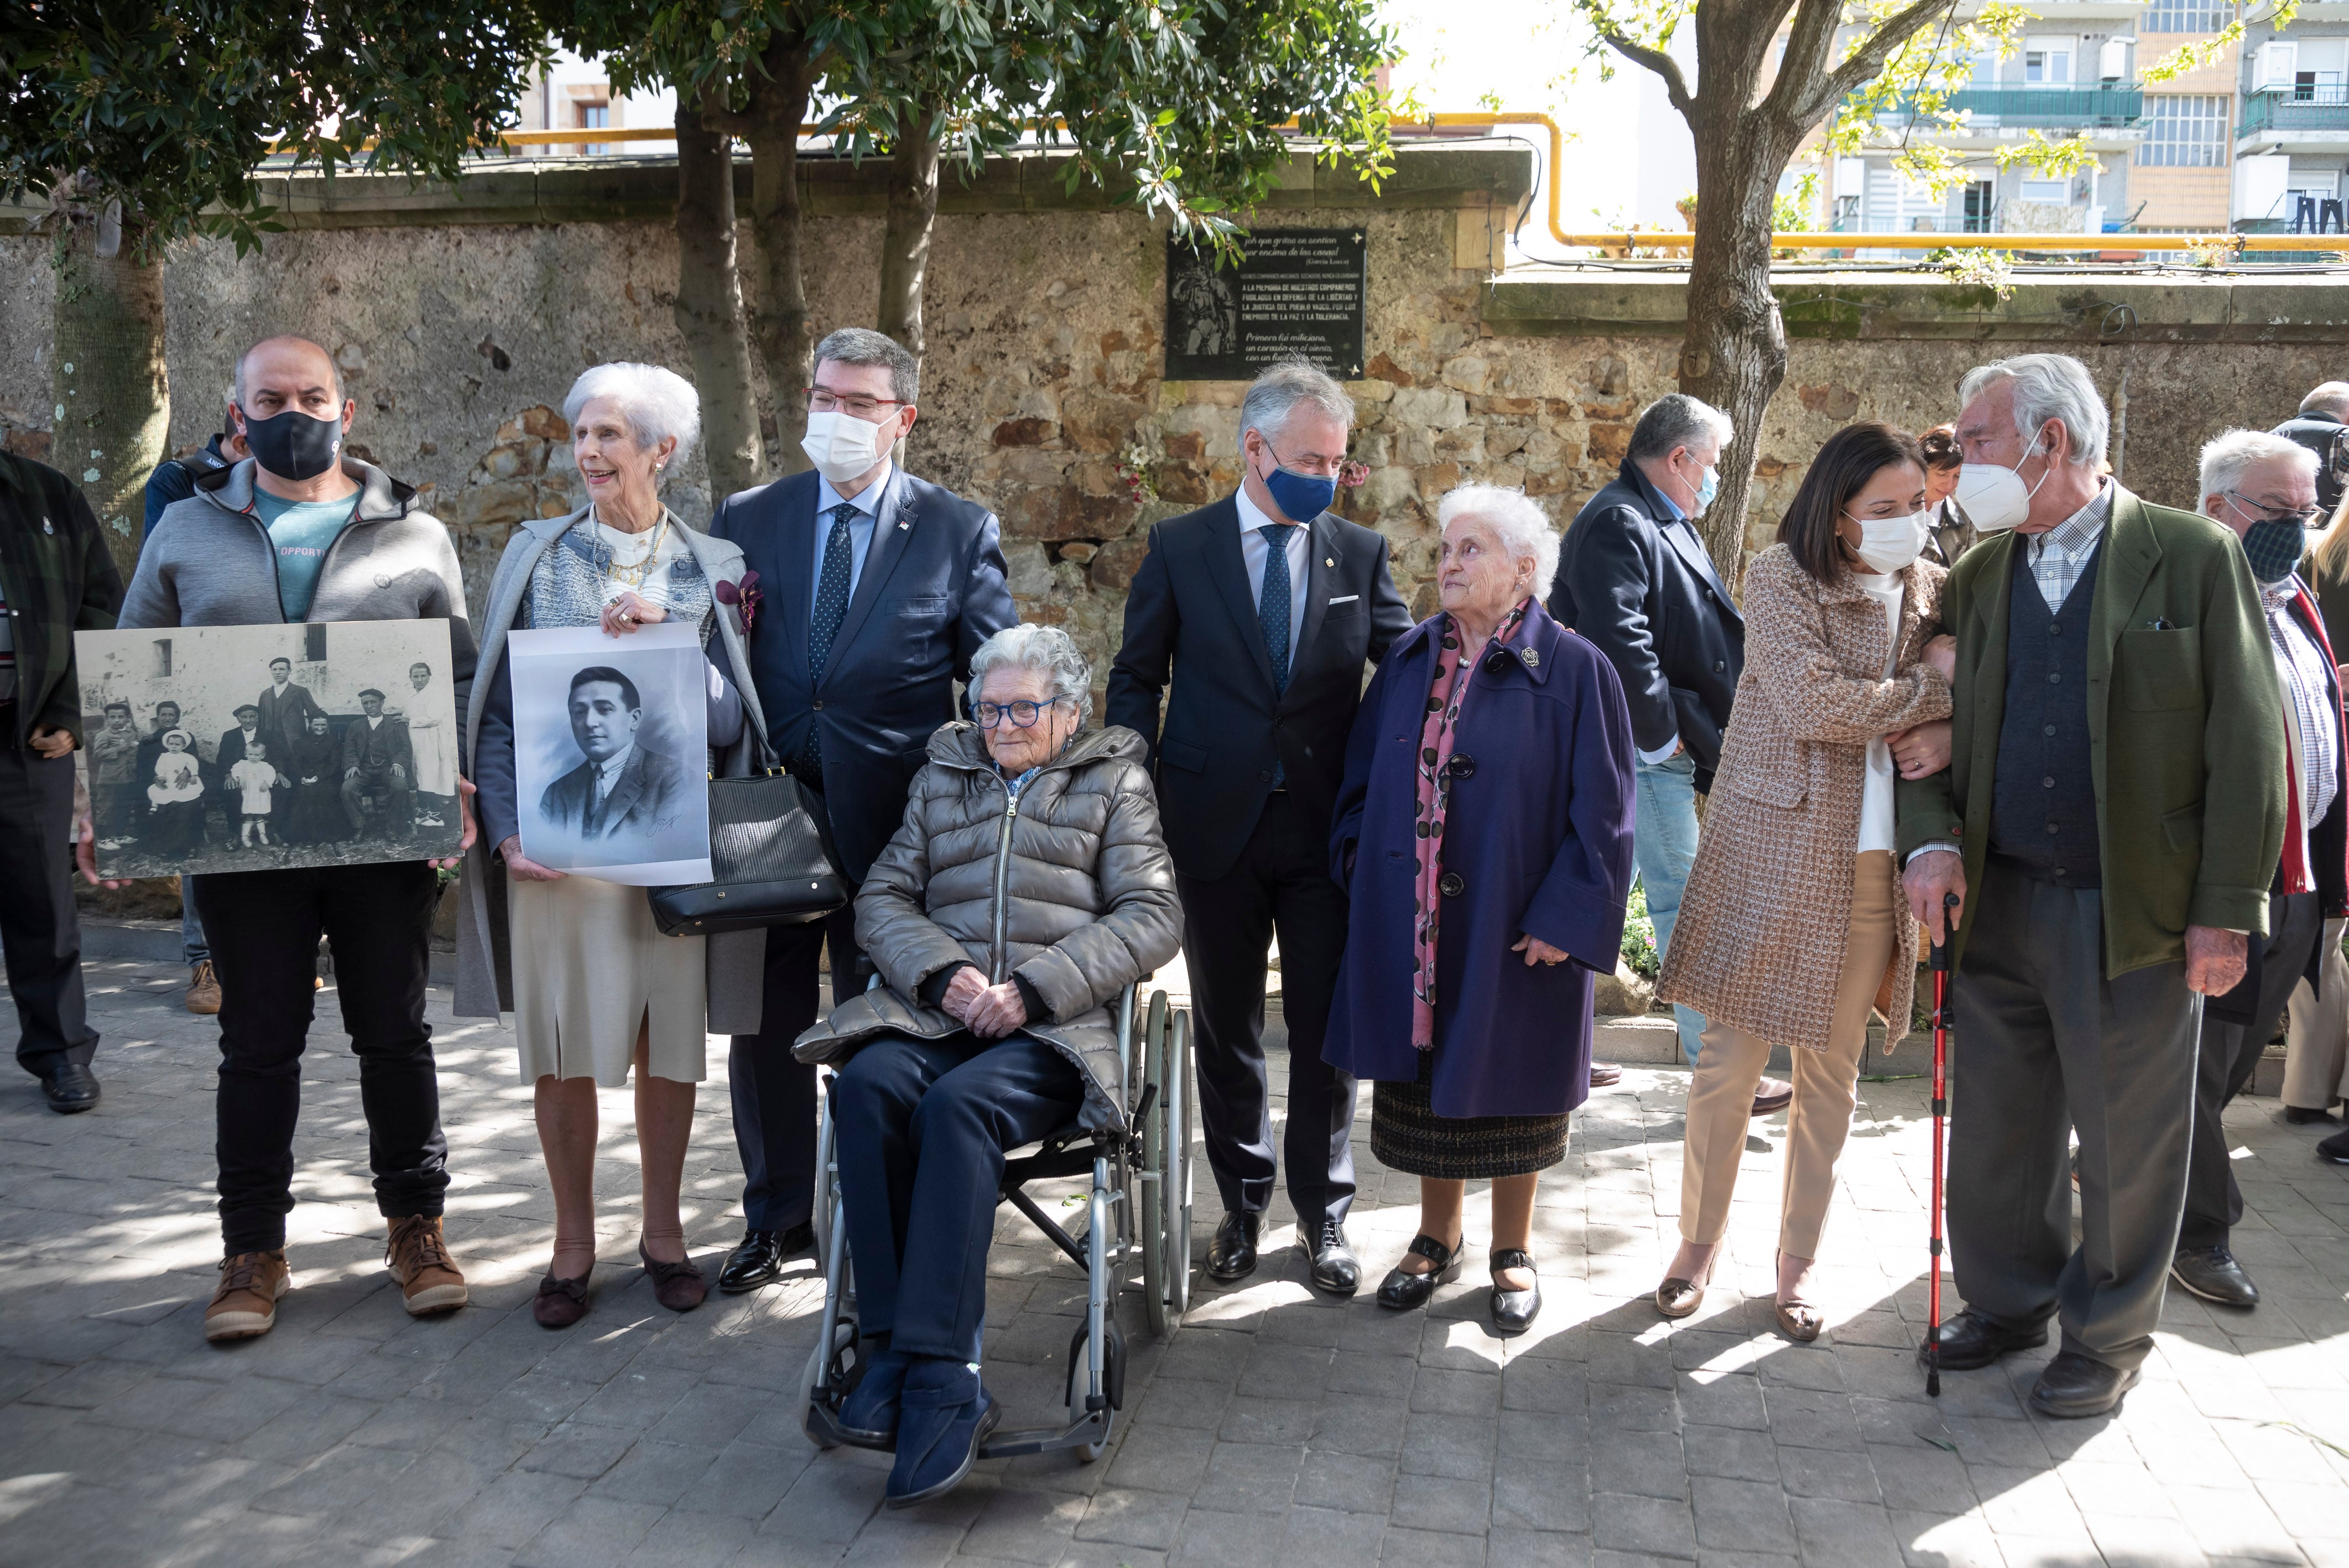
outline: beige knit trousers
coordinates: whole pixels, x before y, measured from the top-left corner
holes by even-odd
[[[1898,919],[1908,918],[1889,851],[1857,855],[1852,909],[1827,1049],[1793,1047],[1793,1099],[1788,1113],[1779,1251],[1795,1258],[1816,1258],[1834,1187],[1835,1167],[1847,1139],[1856,1104],[1856,1080],[1871,1008],[1898,944]],[[1715,1020],[1703,1032],[1700,1063],[1693,1074],[1687,1108],[1681,1225],[1683,1240],[1701,1245],[1717,1244],[1725,1233],[1755,1090],[1769,1057],[1770,1041]]]
[[[2349,1097],[2349,962],[2341,950],[2344,921],[2336,918],[2324,921],[2321,975],[2323,992],[2320,1000],[2303,978],[2295,987],[2290,1000],[2286,1066],[2281,1097],[2284,1106],[2307,1109],[2329,1109],[2333,1101]]]

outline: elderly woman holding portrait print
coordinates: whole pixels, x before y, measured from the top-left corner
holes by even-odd
[[[616,642],[674,617],[698,626],[707,652],[707,730],[719,774],[747,774],[763,723],[749,677],[742,619],[715,589],[741,581],[741,552],[686,527],[659,500],[660,474],[688,451],[699,430],[698,395],[685,379],[657,366],[615,362],[584,372],[564,401],[588,504],[566,517],[525,522],[509,544],[491,587],[475,697],[464,723],[483,830],[468,862],[456,1012],[470,1016],[514,1012],[523,1079],[535,1085],[537,1122],[556,1208],[554,1255],[533,1306],[537,1322],[560,1328],[584,1317],[595,1250],[593,1185],[598,1120],[596,1088],[635,1081],[636,1119],[643,1162],[642,1263],[663,1305],[680,1312],[700,1305],[707,1284],[684,1247],[678,1193],[707,1032],[756,1029],[763,932],[709,938],[660,934],[642,889],[553,871],[530,860],[520,836],[508,634],[514,630],[598,626]]]
[[[994,634],[972,657],[974,724],[952,722],[934,733],[901,824],[856,895],[856,936],[886,985],[851,998],[796,1042],[800,1059],[843,1064],[833,1089],[840,1181],[864,1330],[874,1356],[841,1412],[843,1425],[896,1449],[885,1495],[899,1507],[941,1494],[961,1481],[1000,1411],[979,1380],[988,1250],[1007,1150],[1108,1110],[1119,1089],[1118,1043],[1109,1010],[1124,989],[1175,954],[1180,912],[1141,736],[1120,726],[1081,734],[1091,709],[1091,668],[1071,640],[1056,627],[1019,624]]]
[[[1633,741],[1621,683],[1607,657],[1551,619],[1539,596],[1556,573],[1559,539],[1540,508],[1516,490],[1469,484],[1440,502],[1439,611],[1390,647],[1354,720],[1331,830],[1331,872],[1347,889],[1352,917],[1323,1057],[1340,1070],[1374,1081],[1372,1150],[1388,1168],[1421,1177],[1420,1233],[1377,1294],[1381,1307],[1420,1306],[1461,1268],[1466,1181],[1492,1181],[1491,1321],[1496,1335],[1523,1334],[1541,1306],[1530,1236],[1537,1174],[1565,1157],[1570,1112],[1588,1095],[1594,975],[1614,973],[1633,870]]]

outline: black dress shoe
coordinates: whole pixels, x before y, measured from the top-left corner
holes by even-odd
[[[87,1111],[98,1102],[101,1091],[98,1082],[88,1066],[68,1062],[57,1068],[43,1077],[42,1085],[49,1108],[62,1115]]]
[[[2315,1153],[2320,1160],[2338,1165],[2349,1165],[2349,1130],[2344,1130],[2321,1141],[2315,1147]]]
[[[2051,1361],[2035,1382],[2028,1402],[2036,1412],[2054,1418],[2077,1418],[2105,1415],[2117,1408],[2127,1392],[2139,1382],[2139,1371],[2116,1368],[2078,1352],[2063,1351]]]
[[[813,1225],[804,1223],[781,1232],[748,1229],[741,1243],[729,1253],[719,1277],[719,1289],[728,1294],[738,1294],[763,1287],[781,1279],[784,1259],[813,1247]]]
[[[1988,1367],[2011,1351],[2044,1346],[2049,1336],[2044,1323],[2012,1329],[1970,1308],[1939,1327],[1937,1337],[1940,1369],[1950,1371],[1973,1369]],[[1922,1345],[1918,1353],[1920,1364],[1925,1357]]]
[[[1428,1272],[1412,1273],[1398,1267],[1390,1271],[1376,1293],[1378,1305],[1392,1310],[1409,1310],[1424,1305],[1438,1286],[1456,1279],[1461,1269],[1460,1244],[1448,1248],[1433,1238],[1423,1233],[1415,1237],[1406,1250],[1428,1260],[1433,1266]]]
[[[2204,1248],[2178,1248],[2174,1256],[2170,1274],[2181,1287],[2206,1301],[2246,1310],[2256,1307],[2260,1298],[2258,1288],[2225,1245]]]
[[[1336,1295],[1351,1297],[1359,1288],[1361,1269],[1340,1221],[1325,1218],[1310,1236],[1300,1232],[1299,1245],[1309,1253],[1311,1262],[1309,1279],[1315,1288]]]
[[[1538,1284],[1522,1291],[1506,1288],[1498,1282],[1498,1274],[1506,1269],[1522,1269],[1531,1273],[1537,1265],[1530,1253],[1519,1249],[1506,1249],[1491,1253],[1489,1261],[1495,1278],[1489,1301],[1494,1334],[1506,1338],[1524,1334],[1540,1311],[1542,1298]]]
[[[2282,1109],[2283,1120],[2290,1125],[2308,1125],[2332,1122],[2333,1119],[2329,1109],[2287,1106]]]
[[[1250,1275],[1257,1266],[1257,1243],[1262,1220],[1260,1212],[1227,1212],[1215,1233],[1207,1258],[1206,1272],[1211,1279],[1223,1283],[1233,1283]]]

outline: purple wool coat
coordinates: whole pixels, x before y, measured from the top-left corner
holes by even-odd
[[[1462,878],[1460,892],[1445,897],[1439,934],[1433,1109],[1444,1118],[1563,1114],[1588,1098],[1595,973],[1614,973],[1633,872],[1633,736],[1618,674],[1591,644],[1558,624],[1537,600],[1512,645],[1481,661],[1454,739],[1452,801],[1444,846],[1445,872]],[[1416,765],[1442,614],[1399,638],[1381,664],[1352,727],[1331,832],[1332,874],[1349,892],[1350,926],[1323,1049],[1325,1061],[1362,1079],[1411,1082],[1419,1075],[1418,1053],[1411,1043]],[[1510,946],[1528,934],[1568,952],[1571,962],[1529,967]]]

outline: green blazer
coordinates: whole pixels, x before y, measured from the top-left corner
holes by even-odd
[[[2088,726],[2101,852],[2106,977],[2183,959],[2183,931],[2189,924],[2263,934],[2285,826],[2285,742],[2274,659],[2246,559],[2230,530],[2195,514],[2147,504],[2118,486],[2088,624]],[[2007,671],[2008,615],[2017,538],[2012,531],[1987,536],[1952,567],[1942,591],[1942,625],[1957,638],[1951,766],[1938,774],[1897,784],[1898,841],[1903,859],[1930,841],[1961,845],[1971,914],[1983,881]],[[1955,940],[1954,963],[1973,923],[1965,919]]]

